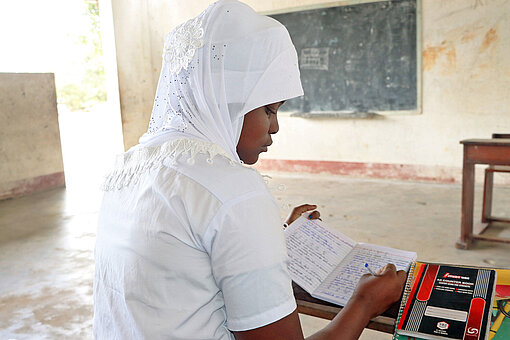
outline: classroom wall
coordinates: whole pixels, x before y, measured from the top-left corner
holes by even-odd
[[[258,168],[295,171],[322,172],[357,176],[450,182],[459,181],[461,177],[462,149],[459,140],[470,138],[489,138],[492,132],[510,132],[510,98],[507,94],[510,84],[510,0],[452,0],[446,1],[422,0],[422,35],[421,39],[422,75],[422,113],[418,115],[384,116],[371,119],[306,119],[280,115],[281,128],[269,153],[263,155]],[[122,113],[126,148],[135,144],[138,138],[146,129],[159,74],[164,35],[179,23],[200,13],[210,2],[206,0],[185,1],[171,0],[113,0],[113,9]],[[250,0],[246,2],[258,11],[266,12],[298,6],[309,6],[325,2],[309,0]],[[496,178],[497,182],[510,184],[508,177]]]
[[[54,74],[50,73],[0,73],[0,200],[51,188],[65,185],[58,119]]]

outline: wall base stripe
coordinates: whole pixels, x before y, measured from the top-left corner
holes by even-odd
[[[57,187],[65,187],[65,179],[64,172],[58,172],[52,174],[46,175],[10,182],[4,183],[0,183],[0,200],[5,199],[16,197],[24,195]]]
[[[438,183],[460,183],[462,175],[462,169],[451,167],[408,165],[402,164],[366,163],[329,161],[295,160],[260,159],[255,167],[259,170],[264,171],[293,172],[298,172],[316,174],[327,174],[369,178],[390,179],[433,182]]]

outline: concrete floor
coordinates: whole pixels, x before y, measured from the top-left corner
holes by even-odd
[[[80,186],[68,190],[58,189],[20,198],[0,202],[0,339],[92,339],[92,301],[93,251],[97,214],[100,197],[95,185]],[[416,251],[419,260],[503,267],[510,267],[510,245],[479,242],[469,251],[457,250],[454,245],[459,234],[460,212],[460,186],[345,178],[319,175],[267,174],[272,177],[268,183],[282,209],[282,217],[288,213],[291,206],[303,203],[318,203],[324,221],[356,240]],[[497,187],[495,212],[508,217],[510,204],[510,187]],[[323,326],[327,321],[302,316],[303,329],[307,335]],[[391,339],[391,335],[366,330],[361,339]],[[510,237],[510,229],[501,226],[489,232]]]

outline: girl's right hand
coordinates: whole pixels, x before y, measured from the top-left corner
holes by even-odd
[[[377,274],[380,276],[375,276],[370,274],[366,274],[362,276],[354,293],[351,299],[355,303],[365,304],[370,312],[370,318],[376,317],[388,309],[393,303],[397,302],[400,298],[406,281],[407,275],[404,270],[396,271],[396,266],[392,264],[388,264],[380,269]]]

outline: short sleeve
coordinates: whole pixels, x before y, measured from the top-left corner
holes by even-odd
[[[227,204],[222,209],[208,231],[210,236],[210,252],[213,274],[224,298],[227,317],[227,327],[232,331],[241,331],[261,327],[279,320],[293,312],[296,307],[291,284],[291,280],[287,268],[288,260],[281,223],[279,209],[269,193],[252,193]]]

